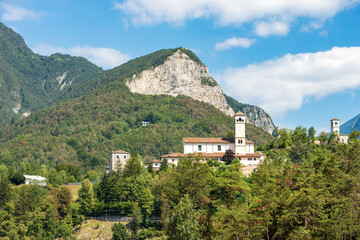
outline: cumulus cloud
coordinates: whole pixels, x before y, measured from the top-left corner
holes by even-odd
[[[290,110],[295,110],[301,108],[302,104],[310,99],[320,99],[330,94],[358,87],[360,86],[360,47],[339,48],[335,47],[330,50],[322,52],[297,54],[296,55],[288,54],[278,59],[266,61],[262,63],[258,64],[249,65],[243,68],[235,68],[227,69],[223,74],[219,74],[218,78],[222,84],[225,92],[242,102],[259,105],[271,114],[275,116],[280,116]]]
[[[249,48],[250,46],[256,42],[256,39],[242,38],[238,38],[234,37],[229,39],[228,39],[223,42],[217,43],[215,45],[215,50],[221,51],[229,49],[235,47]]]
[[[15,6],[5,2],[0,2],[0,9],[2,9],[1,19],[4,21],[21,21],[27,19],[38,19],[41,14],[31,10],[26,9],[20,6]]]
[[[85,58],[99,66],[100,66],[106,69],[112,68],[120,65],[126,62],[130,59],[130,56],[119,51],[114,49],[108,48],[97,48],[90,46],[77,46],[69,48],[56,47],[51,45],[45,44],[39,44],[33,48],[33,51],[39,54],[46,55],[50,55],[56,53],[62,53],[69,54],[75,56],[80,56]]]
[[[280,21],[271,21],[269,22],[259,22],[255,24],[255,28],[254,30],[255,34],[259,36],[266,37],[270,35],[275,35],[284,36],[288,34],[290,27],[288,22]]]
[[[182,24],[189,20],[201,18],[215,18],[217,23],[223,26],[230,25],[240,26],[244,23],[250,22],[261,22],[255,25],[255,32],[259,32],[259,34],[268,35],[273,31],[277,34],[283,34],[287,32],[288,28],[287,24],[299,17],[324,20],[332,17],[337,13],[347,8],[359,4],[360,0],[315,0],[317,1],[307,0],[298,1],[292,0],[268,0],[266,1],[260,0],[183,0],[124,0],[123,2],[114,2],[114,8],[122,11],[130,16],[133,24],[143,24],[147,25],[165,22],[172,24]],[[274,23],[267,25],[263,23]],[[270,30],[264,28],[269,26]]]

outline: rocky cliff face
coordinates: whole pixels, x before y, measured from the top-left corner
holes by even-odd
[[[256,106],[246,105],[248,106],[244,106],[242,111],[246,114],[248,122],[252,123],[256,126],[261,128],[268,132],[268,133],[273,134],[276,128],[269,115],[262,109]]]
[[[146,70],[134,76],[126,81],[126,84],[132,92],[144,94],[155,95],[164,94],[173,96],[182,95],[188,96],[194,99],[211,104],[226,114],[231,116],[235,115],[233,109],[228,105],[221,88],[217,84],[210,75],[207,67],[191,60],[188,55],[179,50],[172,55],[169,56],[163,64],[150,70]]]
[[[247,118],[247,122],[254,124],[254,125],[263,129],[269,133],[274,135],[274,131],[276,128],[271,118],[262,108],[252,105],[240,103],[236,100],[233,98],[226,95],[225,96],[226,100],[229,105],[235,112],[240,111],[246,114]]]

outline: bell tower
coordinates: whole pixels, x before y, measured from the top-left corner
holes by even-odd
[[[335,134],[340,135],[340,120],[336,118],[334,118],[330,120],[331,124],[331,133],[337,133]]]
[[[245,129],[246,115],[240,111],[236,113],[234,117],[235,119],[235,154],[238,154],[243,155],[246,153],[245,140]]]

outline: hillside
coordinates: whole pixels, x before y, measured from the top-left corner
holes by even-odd
[[[185,48],[163,49],[155,52],[132,60],[113,69],[105,71],[83,58],[60,54],[55,54],[48,57],[35,54],[27,47],[22,37],[9,28],[0,23],[0,126],[11,122],[13,123],[29,115],[33,112],[62,101],[83,96],[115,80],[125,82],[132,92],[156,95],[166,94],[172,96],[185,95],[197,100],[209,103],[231,116],[234,112],[231,107],[237,107],[240,103],[233,99],[230,102],[216,82],[209,74],[208,69],[194,53]],[[269,117],[264,111],[251,107],[246,109],[239,108],[248,115],[249,122],[270,132],[274,127],[271,120],[264,120],[264,116]]]
[[[355,129],[359,131],[360,131],[360,114],[358,115],[346,122],[340,126],[340,133],[343,134],[349,134]]]
[[[210,75],[206,66],[200,63],[195,61],[190,57],[188,55],[190,51],[182,48],[179,48],[169,56],[166,59],[163,63],[150,69],[144,70],[126,79],[126,84],[132,92],[137,93],[153,95],[159,95],[164,94],[173,96],[184,95],[200,101],[208,103],[214,106],[229,116],[233,116],[234,112],[227,103],[221,88]]]
[[[104,70],[91,63],[84,58],[60,54],[55,54],[48,57],[35,54],[27,47],[22,37],[6,26],[0,23],[0,119],[0,126],[18,120],[22,117],[27,117],[30,113],[50,105],[59,100],[67,91],[68,86],[74,83],[81,82],[98,75]]]
[[[60,163],[67,162],[74,163],[83,170],[94,168],[103,168],[108,162],[108,154],[115,149],[122,149],[130,152],[134,151],[144,156],[151,157],[156,157],[169,152],[182,151],[182,137],[209,136],[224,136],[233,129],[233,119],[227,116],[211,105],[182,96],[174,97],[162,95],[156,96],[137,94],[131,93],[122,81],[114,81],[86,96],[62,103],[52,107],[36,112],[28,117],[12,125],[8,125],[0,130],[0,164],[4,163],[9,166],[19,166],[19,164],[28,162],[36,169],[42,164],[53,166]],[[258,145],[270,141],[273,137],[261,129],[249,124],[247,128],[247,137]],[[152,123],[145,127],[140,126],[143,119]]]

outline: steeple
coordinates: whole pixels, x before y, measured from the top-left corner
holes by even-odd
[[[340,135],[340,119],[334,118],[330,120],[331,124],[331,133],[337,133],[335,134]]]
[[[235,121],[235,154],[240,154],[242,155],[246,153],[245,140],[245,129],[246,115],[240,111],[236,113],[234,117]]]

